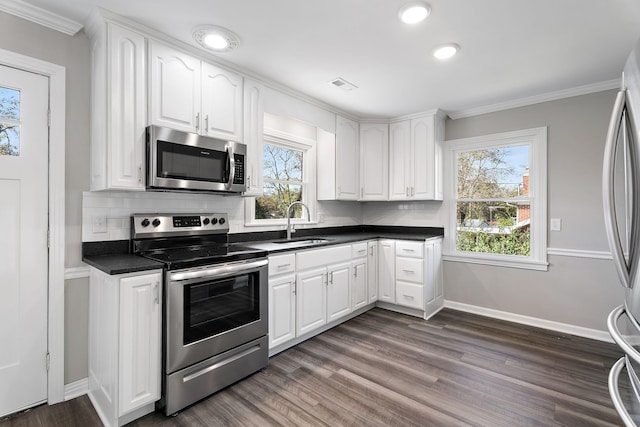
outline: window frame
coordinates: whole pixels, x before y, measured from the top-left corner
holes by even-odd
[[[303,211],[303,218],[291,218],[291,223],[296,225],[305,224],[316,224],[317,201],[316,194],[316,141],[304,137],[271,129],[265,128],[263,144],[280,145],[280,146],[303,152],[302,171],[302,201],[309,209],[311,221],[308,221],[306,216]],[[257,196],[253,196],[245,198],[245,226],[250,227],[267,227],[271,229],[275,226],[286,226],[287,222],[287,218],[269,219],[255,219],[255,200]],[[264,162],[263,157],[259,161]],[[263,179],[263,189],[264,187],[264,177]]]
[[[445,200],[449,207],[445,211],[448,215],[446,221],[448,230],[445,234],[445,250],[443,256],[443,260],[545,271],[548,271],[547,250],[547,127],[535,128],[446,141],[446,163],[449,167],[446,175]],[[529,177],[530,221],[530,255],[526,256],[462,251],[456,250],[457,226],[457,203],[458,199],[457,182],[458,170],[457,153],[506,147],[527,145],[529,149]]]

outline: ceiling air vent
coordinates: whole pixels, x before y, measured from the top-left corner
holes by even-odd
[[[351,83],[340,77],[337,78],[329,82],[332,85],[343,90],[349,91],[357,88],[358,87]]]

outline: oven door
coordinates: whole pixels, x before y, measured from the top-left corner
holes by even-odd
[[[171,271],[166,272],[167,293],[165,325],[166,365],[166,374],[171,373],[248,342],[267,335],[268,331],[268,278],[267,259],[263,258],[216,265],[201,268]]]

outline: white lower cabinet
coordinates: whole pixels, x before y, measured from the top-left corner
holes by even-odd
[[[367,257],[367,291],[368,303],[375,303],[378,299],[378,241],[371,241],[367,243],[368,254]]]
[[[299,252],[296,255],[296,273],[297,306],[296,313],[297,335],[301,336],[326,324],[349,314],[351,309],[350,268],[351,244]]]
[[[272,348],[292,340],[296,337],[296,288],[295,265],[295,253],[288,254],[269,256],[269,348]]]
[[[412,241],[396,241],[396,266],[395,270],[396,286],[396,304],[421,310],[424,308],[424,302],[423,291],[425,275],[424,262],[424,243]]]
[[[378,243],[378,301],[381,301],[391,303],[395,303],[395,246],[396,242],[393,240],[380,240]]]
[[[425,267],[426,269],[424,291],[425,299],[424,317],[427,319],[440,310],[444,306],[443,287],[442,258],[442,239],[431,239],[425,243]]]
[[[91,267],[90,272],[89,377],[89,396],[103,423],[107,426],[121,426],[155,410],[155,402],[160,398],[161,388],[161,326],[162,320],[161,309],[162,275],[160,270],[135,274],[110,275]]]

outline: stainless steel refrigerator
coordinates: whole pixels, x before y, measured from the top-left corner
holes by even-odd
[[[614,340],[626,354],[613,365],[609,375],[609,391],[615,407],[626,426],[635,426],[640,418],[640,156],[640,40],[626,61],[623,72],[621,89],[617,95],[607,135],[603,167],[603,199],[605,224],[610,248],[618,275],[625,292],[625,297],[621,305],[612,311],[607,322],[609,331]],[[626,370],[629,381],[619,376]]]

